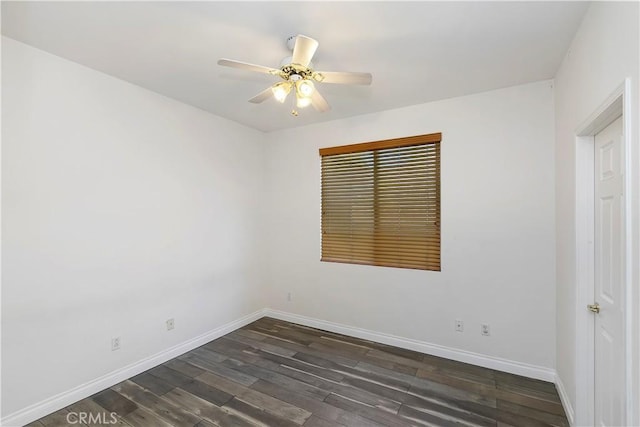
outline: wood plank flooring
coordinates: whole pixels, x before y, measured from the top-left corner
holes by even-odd
[[[30,424],[30,426],[67,426],[69,413],[74,425],[89,426],[110,425],[151,427],[274,426],[338,427],[343,426],[499,426],[506,427],[569,426],[554,384],[517,376],[403,349],[310,328],[269,318],[263,318],[243,328]],[[79,413],[93,414],[93,418],[77,423]]]

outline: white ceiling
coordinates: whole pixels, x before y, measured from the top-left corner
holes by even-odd
[[[535,81],[553,77],[588,6],[585,2],[199,2],[12,2],[2,1],[2,33],[7,36],[218,115],[264,131],[286,128],[411,105]],[[289,53],[284,40],[294,34],[304,34],[319,40],[320,46],[313,61],[317,70],[334,71],[365,71],[374,74],[371,87],[317,84],[332,107],[331,111],[322,114],[308,107],[297,117],[290,116],[291,104],[278,104],[273,98],[257,106],[246,101],[275,81],[277,77],[217,66],[216,61],[223,57],[274,67]]]

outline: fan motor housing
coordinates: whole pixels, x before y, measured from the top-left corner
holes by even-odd
[[[313,71],[309,68],[301,66],[297,64],[289,64],[282,67],[281,66],[282,76],[285,80],[289,80],[296,81],[302,79],[308,79],[312,77]]]

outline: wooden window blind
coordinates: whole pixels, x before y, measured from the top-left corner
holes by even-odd
[[[440,271],[440,149],[441,133],[320,149],[321,162],[322,232],[322,261],[361,264]]]

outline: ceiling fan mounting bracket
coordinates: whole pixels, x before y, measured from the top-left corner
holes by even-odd
[[[295,44],[297,36],[298,35],[291,35],[293,36],[289,36],[286,40],[286,45],[289,50],[293,51]]]

